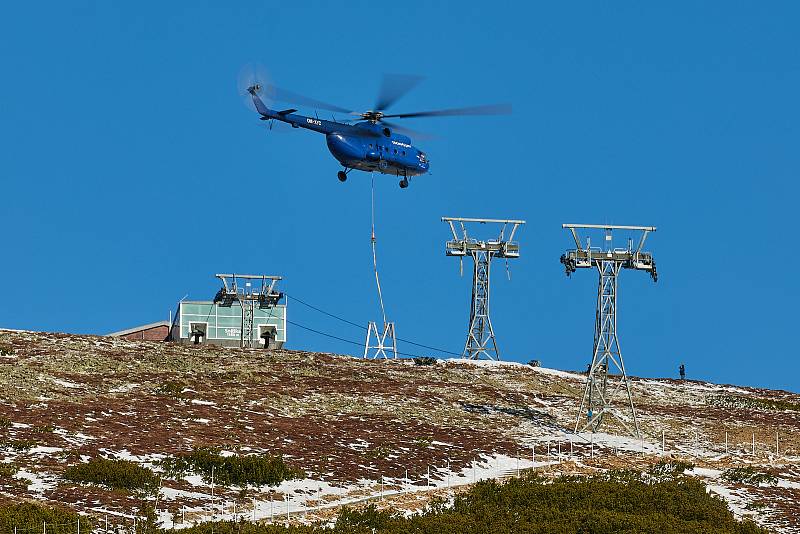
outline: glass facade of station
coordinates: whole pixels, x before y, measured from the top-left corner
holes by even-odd
[[[191,340],[193,330],[206,332],[203,342],[226,345],[238,345],[241,339],[242,319],[242,308],[237,300],[229,306],[222,306],[218,303],[207,301],[181,301],[169,336],[175,341]],[[281,304],[261,309],[256,302],[253,317],[253,346],[264,346],[264,332],[269,332],[272,344],[281,347],[286,340],[286,304]]]

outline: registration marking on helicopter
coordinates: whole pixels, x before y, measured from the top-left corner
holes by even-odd
[[[406,148],[411,148],[411,145],[409,144],[403,143],[398,141],[392,140],[392,144],[400,146]]]
[[[306,118],[307,123],[318,126],[322,126],[322,121],[320,120],[308,118]]]

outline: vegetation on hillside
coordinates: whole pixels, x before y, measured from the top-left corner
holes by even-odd
[[[685,465],[658,464],[648,474],[630,470],[615,471],[592,477],[562,477],[552,482],[531,475],[512,480],[504,484],[493,481],[480,482],[469,491],[455,497],[452,506],[441,500],[433,501],[424,512],[410,517],[369,506],[361,510],[343,509],[331,530],[321,525],[287,527],[244,523],[203,523],[186,530],[186,534],[344,533],[352,534],[383,533],[516,533],[520,532],[557,533],[590,532],[595,533],[638,532],[682,533],[689,532],[750,534],[768,532],[749,521],[737,521],[721,499],[708,494],[704,485],[696,479],[682,475]]]
[[[102,458],[95,458],[86,463],[77,464],[69,467],[64,471],[63,478],[78,483],[100,484],[114,489],[153,494],[159,490],[161,480],[152,470],[139,466],[136,462],[125,460],[114,460]]]
[[[722,478],[727,481],[733,483],[738,483],[752,485],[756,486],[762,483],[775,485],[779,479],[772,473],[759,471],[750,465],[744,467],[735,467],[725,470],[722,474]]]
[[[197,448],[191,452],[180,454],[163,459],[160,464],[164,469],[167,476],[171,478],[180,478],[188,474],[200,474],[206,483],[214,483],[223,486],[276,485],[285,480],[306,476],[303,472],[287,465],[281,456],[263,455],[232,455],[224,456],[220,454],[220,450],[215,448]]]
[[[7,504],[0,506],[0,531],[9,533],[18,532],[41,532],[45,523],[52,533],[56,528],[58,532],[77,532],[78,526],[80,520],[80,533],[91,534],[91,525],[88,517],[80,516],[76,513],[59,508],[49,507],[25,502],[21,503]]]

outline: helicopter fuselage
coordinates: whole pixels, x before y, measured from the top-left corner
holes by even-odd
[[[265,106],[257,97],[253,97],[254,102],[262,120],[275,120],[289,124],[293,127],[306,129],[325,134],[328,150],[345,168],[408,177],[424,174],[428,172],[430,164],[425,153],[412,145],[409,137],[394,132],[389,128],[378,123],[367,121],[350,124],[335,121],[331,121],[295,114],[294,109],[282,111],[273,110]]]

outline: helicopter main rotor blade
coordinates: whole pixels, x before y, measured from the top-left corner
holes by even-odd
[[[379,112],[388,108],[417,85],[423,78],[423,76],[402,74],[384,74],[374,109]]]
[[[501,115],[510,114],[512,109],[510,104],[497,104],[495,105],[488,105],[471,107],[457,108],[429,111],[399,114],[387,114],[382,116],[388,118],[410,118],[421,117],[444,116],[477,115]]]
[[[298,93],[277,87],[273,85],[268,85],[264,87],[264,94],[268,99],[289,103],[302,105],[314,108],[343,113],[352,114],[352,110],[305,96]]]

